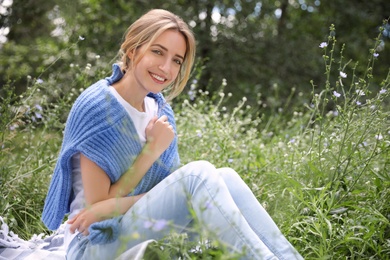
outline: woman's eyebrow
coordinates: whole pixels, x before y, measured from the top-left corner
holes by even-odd
[[[160,44],[152,44],[152,46],[157,46],[164,50],[164,51],[168,51],[168,49],[162,45]],[[183,61],[184,59],[184,57],[178,54],[176,54],[174,55],[182,59]]]

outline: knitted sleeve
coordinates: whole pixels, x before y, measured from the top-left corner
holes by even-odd
[[[71,157],[78,152],[82,153],[100,166],[108,175],[112,182],[116,181],[119,177],[132,163],[131,159],[139,153],[142,148],[138,141],[133,134],[131,120],[123,110],[123,108],[108,95],[107,87],[104,80],[93,85],[84,91],[78,98],[74,104],[70,113],[66,124],[62,146],[52,178],[46,198],[42,218],[47,227],[51,229],[56,229],[62,222],[64,215],[68,213],[71,201],[72,181],[71,175],[72,171]]]

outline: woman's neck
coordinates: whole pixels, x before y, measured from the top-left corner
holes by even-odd
[[[138,91],[134,84],[137,84],[133,82],[131,82],[130,77],[126,77],[126,73],[123,78],[117,82],[112,85],[116,90],[121,97],[133,107],[139,111],[141,112],[145,112],[144,101],[146,94],[140,93],[142,91]]]

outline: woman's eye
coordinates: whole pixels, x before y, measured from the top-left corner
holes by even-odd
[[[180,60],[174,60],[175,63],[179,65],[182,65],[182,61]]]
[[[152,52],[158,54],[158,55],[162,55],[162,52],[159,50],[152,50]]]

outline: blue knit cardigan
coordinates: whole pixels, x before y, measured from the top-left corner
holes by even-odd
[[[68,117],[64,133],[62,147],[54,171],[46,199],[42,216],[42,220],[49,229],[57,229],[62,222],[64,217],[70,210],[70,204],[73,199],[72,184],[72,166],[71,159],[74,154],[81,153],[94,162],[106,172],[110,179],[111,183],[115,183],[123,173],[127,171],[141,151],[142,146],[133,122],[125,109],[110,92],[108,87],[122,78],[123,74],[119,66],[114,63],[112,75],[95,83],[88,88],[78,97],[73,106]],[[147,192],[178,167],[180,163],[177,146],[177,134],[168,148],[151,167],[131,194],[135,195]],[[97,243],[103,243],[115,239],[115,231],[118,227],[120,217],[93,224],[90,228],[91,233],[90,237]],[[156,99],[159,109],[158,116],[166,115],[170,124],[176,129],[173,112],[161,93],[156,94],[151,93],[147,95]],[[100,234],[105,232],[108,234]]]

